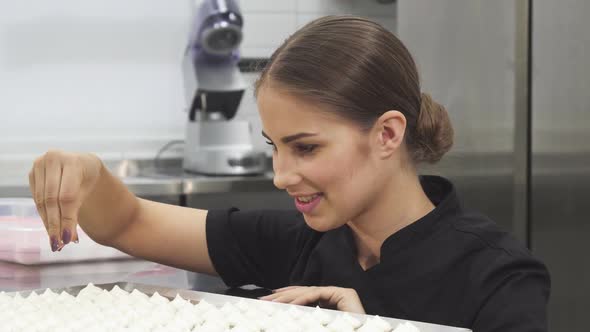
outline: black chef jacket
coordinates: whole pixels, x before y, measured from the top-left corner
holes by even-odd
[[[536,332],[547,331],[546,307],[550,289],[550,278],[545,266],[523,246],[493,222],[483,216],[464,212],[452,184],[444,178],[424,175],[420,180],[426,193],[436,207],[430,213],[387,238],[381,248],[380,263],[364,271],[359,264],[351,229],[346,225],[327,232],[317,232],[307,226],[301,213],[294,211],[271,211],[242,212],[236,209],[220,211],[209,211],[206,226],[208,249],[215,269],[228,286],[251,284],[273,289],[290,285],[333,286],[352,288],[356,290],[367,314],[469,328],[477,332]]]

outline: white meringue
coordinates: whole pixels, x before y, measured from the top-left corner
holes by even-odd
[[[408,322],[400,323],[394,331],[388,322],[378,316],[372,316],[363,323],[357,318],[348,313],[336,314],[318,307],[314,309],[252,300],[241,299],[237,302],[227,302],[218,307],[204,300],[194,304],[183,298],[178,294],[171,300],[155,292],[150,296],[136,289],[128,292],[115,285],[109,292],[91,284],[87,284],[75,297],[65,291],[58,294],[47,288],[40,294],[32,292],[25,298],[18,292],[13,296],[0,292],[0,322],[6,322],[0,330],[43,332],[55,330],[77,332],[81,330],[93,332],[101,331],[126,332],[152,331],[167,332],[177,331],[206,332],[346,332],[419,332],[418,328]]]
[[[377,327],[381,329],[381,331],[386,332],[390,331],[392,330],[392,326],[387,322],[377,315],[368,319],[370,321]]]
[[[350,332],[354,331],[354,329],[351,324],[340,315],[326,326],[330,331],[337,332]]]
[[[324,311],[318,306],[317,305],[315,309],[312,313],[313,317],[321,323],[321,324],[326,325],[331,321],[331,317]]]
[[[149,299],[149,302],[155,305],[160,305],[169,303],[170,301],[166,298],[162,296],[156,291]]]
[[[340,316],[346,321],[355,329],[359,328],[362,324],[361,321],[360,321],[349,314],[347,313],[345,313]]]

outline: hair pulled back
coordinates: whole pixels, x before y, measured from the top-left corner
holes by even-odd
[[[255,86],[256,96],[262,86],[269,81],[291,94],[327,106],[327,110],[356,123],[365,131],[369,130],[383,113],[390,110],[397,110],[403,113],[407,121],[406,131],[404,139],[409,153],[414,163],[436,163],[453,145],[453,131],[447,111],[427,94],[421,92],[417,68],[408,50],[396,36],[378,24],[362,17],[350,16],[327,16],[312,21],[289,37],[272,55]]]

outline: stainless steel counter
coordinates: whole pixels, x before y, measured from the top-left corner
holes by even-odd
[[[174,159],[172,160],[163,160],[158,166],[151,160],[128,160],[105,162],[108,168],[122,180],[132,192],[139,196],[165,196],[238,192],[269,192],[278,191],[274,186],[272,180],[273,176],[272,172],[253,176],[209,176],[187,173],[182,170],[180,160]],[[14,172],[7,172],[8,176],[0,175],[0,197],[31,197],[28,185],[28,179],[24,172],[18,172],[16,177]]]
[[[165,287],[188,289],[218,293],[227,293],[228,288],[224,284],[220,278],[186,271],[138,259],[130,259],[126,260],[118,260],[64,264],[35,265],[31,266],[10,263],[0,262],[0,291],[16,291],[47,288],[59,288],[92,283],[97,284],[123,281],[141,283]]]

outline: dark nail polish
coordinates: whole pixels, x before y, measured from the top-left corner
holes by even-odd
[[[53,252],[57,251],[58,247],[58,241],[56,237],[54,236],[52,236],[50,241],[51,245],[51,249]]]
[[[62,236],[62,240],[64,244],[64,245],[70,243],[71,239],[71,231],[68,229],[64,229],[63,232]]]

